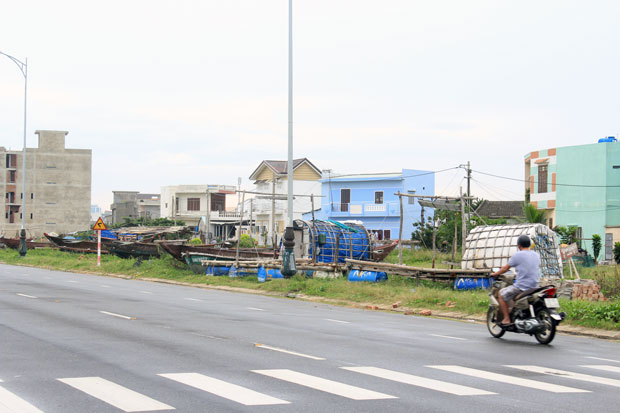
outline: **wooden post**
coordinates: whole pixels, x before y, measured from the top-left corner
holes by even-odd
[[[462,248],[462,254],[464,254],[467,234],[466,233],[467,229],[466,227],[465,206],[465,202],[462,190],[462,188],[460,188],[460,194],[461,198],[460,202],[461,206],[461,210],[462,232],[462,240],[461,244]]]
[[[336,246],[335,244],[334,260],[334,264],[336,265],[338,264],[339,248],[340,238],[340,234],[337,234],[335,238]]]
[[[432,268],[435,268],[436,254],[436,222],[434,217],[433,222],[433,227],[432,242],[433,246],[432,253]]]
[[[315,227],[314,226],[315,217],[314,208],[315,210],[314,202],[314,198],[312,193],[310,196],[311,200],[312,218],[312,226],[310,229],[310,234],[312,245],[312,263],[316,263],[316,249],[318,245],[318,243],[316,239]]]
[[[275,188],[276,180],[275,175],[273,175],[272,186],[272,201],[271,222],[271,227],[272,243],[274,251],[276,250],[277,246],[277,238],[275,230]]]
[[[210,190],[208,186],[207,185],[206,195],[207,199],[206,206],[207,209],[206,214],[206,236],[205,241],[208,245],[211,241],[210,224],[210,222],[211,202],[210,195]]]
[[[254,228],[253,213],[253,198],[251,198],[250,201],[250,235],[253,239]]]
[[[352,240],[351,234],[349,234],[349,258],[352,259],[353,259],[353,255]]]
[[[238,267],[239,263],[239,252],[241,236],[241,230],[243,218],[244,210],[244,208],[245,192],[242,192],[242,198],[240,212],[240,216],[238,232],[237,241],[235,266]]]
[[[403,263],[402,254],[402,242],[403,220],[403,202],[401,192],[400,194],[400,190],[398,194],[400,206],[400,216],[399,233],[399,237],[398,242],[399,240],[398,248],[399,260],[399,264],[403,265],[401,264]]]
[[[451,261],[455,263],[455,256],[458,240],[458,227],[456,218],[456,214],[455,212],[454,227],[454,236],[452,248],[452,256]],[[453,266],[453,265],[449,266],[452,270]]]
[[[314,198],[312,193],[311,196],[311,206],[312,218],[312,222],[314,222],[315,218],[315,213]]]

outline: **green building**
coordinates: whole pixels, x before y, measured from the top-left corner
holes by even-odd
[[[620,242],[620,144],[614,138],[606,138],[597,143],[548,149],[531,152],[525,156],[525,168],[526,190],[529,189],[531,203],[539,209],[544,210],[548,225],[552,227],[557,225],[566,226],[573,225],[579,227],[578,234],[583,239],[582,246],[592,255],[591,239],[593,234],[599,234],[605,241],[605,250],[600,253],[599,260],[612,260],[612,247],[615,242]]]

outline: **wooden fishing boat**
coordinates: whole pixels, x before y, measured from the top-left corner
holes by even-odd
[[[159,243],[162,248],[176,259],[182,262],[186,262],[184,255],[191,253],[197,253],[212,256],[216,259],[236,258],[236,249],[233,247],[228,248],[219,246],[216,244],[182,245],[166,242]],[[278,252],[270,248],[240,248],[240,258],[249,259],[262,259],[277,258]]]
[[[19,249],[20,239],[18,238],[6,238],[2,236],[0,238],[0,243],[5,245],[7,247],[13,249]],[[30,240],[26,240],[27,249],[48,248],[56,246],[52,243],[46,242],[37,242]]]
[[[378,245],[376,244],[372,246],[371,260],[375,262],[379,262],[384,260],[398,245],[400,241],[395,241],[388,244]]]
[[[114,254],[121,258],[140,258],[140,257],[148,259],[154,257],[159,257],[160,255],[158,244],[150,242],[128,242],[116,241],[114,242],[107,242],[106,247],[109,252]]]
[[[84,253],[97,253],[98,245],[96,241],[85,240],[81,239],[68,239],[44,233],[44,236],[53,243],[58,246],[60,250],[68,251]],[[102,253],[107,250],[106,246],[102,241],[101,249]]]
[[[182,253],[183,260],[186,262],[192,271],[198,274],[204,274],[206,269],[202,261],[227,261],[234,262],[237,256],[237,252],[235,248],[221,248],[217,247],[204,247],[198,250],[187,250]],[[239,248],[239,261],[246,261],[267,260],[277,258],[278,252],[270,248]]]

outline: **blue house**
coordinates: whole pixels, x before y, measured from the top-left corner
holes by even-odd
[[[321,209],[315,212],[315,219],[341,221],[353,220],[359,221],[379,239],[397,239],[399,235],[400,211],[399,199],[396,193],[423,195],[434,195],[435,187],[435,177],[433,172],[420,170],[404,169],[399,173],[388,173],[339,175],[324,170],[321,180],[322,188]],[[403,239],[409,239],[413,230],[413,223],[421,220],[423,213],[426,218],[433,215],[432,209],[422,209],[415,198],[403,197]],[[306,220],[312,220],[312,213],[307,213],[302,216]]]

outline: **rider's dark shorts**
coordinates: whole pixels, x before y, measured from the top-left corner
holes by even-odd
[[[522,290],[512,285],[505,287],[500,290],[500,293],[505,302],[507,302],[514,299],[518,294],[522,292]]]

